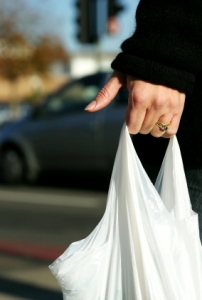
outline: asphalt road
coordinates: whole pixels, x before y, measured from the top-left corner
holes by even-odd
[[[56,258],[73,242],[84,238],[93,230],[100,220],[104,212],[107,198],[107,191],[98,192],[94,191],[51,188],[6,187],[0,186],[0,300],[23,300],[27,299],[38,300],[57,300],[62,299],[61,293],[56,281],[48,269],[48,265]]]
[[[90,233],[100,220],[104,212],[107,196],[107,192],[100,192],[80,191],[70,190],[35,188],[20,187],[18,188],[11,187],[7,188],[0,187],[0,240],[6,240],[38,243],[67,246],[72,242],[83,238]]]

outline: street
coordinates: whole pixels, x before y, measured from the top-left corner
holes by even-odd
[[[11,256],[0,254],[0,264],[1,268],[0,273],[0,300],[29,300],[27,299],[36,300],[62,300],[62,295],[59,287],[55,278],[53,277],[48,268],[48,263],[46,262],[35,260],[22,258],[17,256]]]
[[[95,227],[101,218],[104,212],[107,198],[107,191],[93,191],[66,189],[62,188],[26,187],[7,187],[1,186],[0,189],[0,287],[0,300],[24,300],[31,299],[36,300],[47,299],[62,300],[61,292],[56,280],[48,269],[48,265],[55,259],[73,242],[85,238]]]

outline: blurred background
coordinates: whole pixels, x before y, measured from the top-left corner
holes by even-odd
[[[0,0],[0,300],[44,299],[62,299],[59,287],[48,269],[48,265],[61,254],[73,242],[86,237],[95,227],[104,213],[111,173],[127,103],[127,90],[121,90],[110,105],[101,111],[93,114],[84,113],[84,108],[94,98],[111,74],[111,62],[120,51],[120,44],[132,34],[135,28],[135,12],[139,0]]]
[[[1,22],[0,25],[0,97],[1,103],[13,103],[25,102],[33,103],[48,93],[52,92],[68,80],[96,72],[100,70],[105,71],[109,71],[111,62],[120,49],[121,42],[133,32],[135,24],[134,15],[137,3],[137,0],[96,0],[92,1],[86,0],[81,1],[73,0],[44,0],[43,2],[38,0],[9,0],[5,1],[1,0],[0,5]]]

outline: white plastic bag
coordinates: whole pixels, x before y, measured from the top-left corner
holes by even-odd
[[[49,268],[57,279],[62,289],[64,300],[198,300],[202,300],[202,250],[199,237],[198,222],[198,216],[192,211],[179,148],[176,137],[171,138],[156,184],[156,189],[145,172],[136,154],[126,126],[124,125],[122,130],[118,149],[111,179],[106,210],[100,222],[91,234],[86,238],[72,244]]]

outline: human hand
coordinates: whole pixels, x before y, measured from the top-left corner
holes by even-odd
[[[128,106],[126,111],[125,120],[131,134],[137,134],[138,132],[142,134],[150,134],[156,137],[163,137],[168,138],[176,134],[178,129],[185,102],[185,94],[171,88],[154,84],[141,80],[135,78],[129,75],[125,75],[115,70],[112,75],[112,76],[106,84],[100,91],[93,102],[92,102],[85,108],[89,112],[94,112],[103,108],[111,102],[118,92],[121,87],[126,87],[129,92]],[[167,131],[162,131],[159,127],[154,124],[158,121],[164,124],[170,124],[170,125]]]

